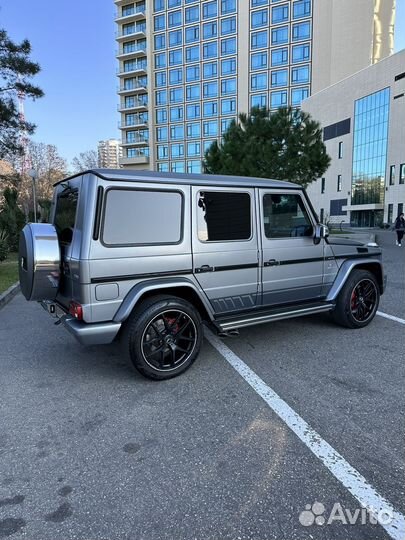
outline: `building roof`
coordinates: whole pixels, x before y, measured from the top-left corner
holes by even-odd
[[[302,188],[298,184],[277,180],[261,178],[220,175],[202,174],[187,174],[145,171],[140,171],[124,169],[91,169],[93,170],[84,171],[61,181],[54,185],[56,185],[69,179],[86,174],[93,174],[103,179],[111,181],[150,182],[154,180],[160,183],[190,185],[196,185],[244,187],[260,187],[290,189],[298,189]]]

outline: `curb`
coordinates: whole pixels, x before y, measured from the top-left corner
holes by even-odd
[[[4,293],[0,294],[0,309],[10,302],[15,295],[20,291],[20,284],[21,283],[17,282],[7,289]]]

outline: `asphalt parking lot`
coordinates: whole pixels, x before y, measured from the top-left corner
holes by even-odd
[[[159,384],[138,377],[123,361],[117,346],[82,348],[36,304],[27,303],[20,294],[0,312],[0,538],[40,540],[277,539],[377,539],[402,538],[396,526],[386,529],[368,518],[348,524],[347,513],[327,524],[335,504],[352,513],[361,508],[359,501],[260,396],[208,340],[197,363],[181,377]],[[367,481],[368,488],[390,503],[400,517],[405,513],[404,436],[405,369],[404,364],[405,334],[402,322],[378,316],[366,329],[354,331],[335,326],[325,315],[245,329],[236,337],[223,340],[231,357],[240,359],[302,419]],[[396,247],[393,232],[383,232],[377,237],[383,248],[389,287],[380,304],[380,312],[405,320],[405,248]],[[326,523],[308,525],[308,506],[318,502],[315,508]]]

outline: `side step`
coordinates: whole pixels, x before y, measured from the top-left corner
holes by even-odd
[[[216,326],[223,332],[227,332],[235,329],[276,321],[325,312],[330,312],[335,307],[335,303],[325,302],[314,304],[309,304],[285,308],[281,308],[263,311],[263,310],[248,314],[219,318],[215,320]]]

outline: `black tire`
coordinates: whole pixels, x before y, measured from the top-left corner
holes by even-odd
[[[367,326],[373,319],[378,308],[380,295],[377,281],[374,275],[370,271],[358,269],[352,271],[350,275],[338,296],[336,306],[333,312],[334,320],[340,325],[349,328],[361,328]]]
[[[121,338],[124,349],[128,353],[132,366],[145,377],[155,380],[165,380],[178,376],[187,370],[196,359],[200,351],[203,337],[203,329],[200,314],[192,304],[180,298],[163,295],[159,295],[148,299],[142,302],[135,309],[128,320]]]

